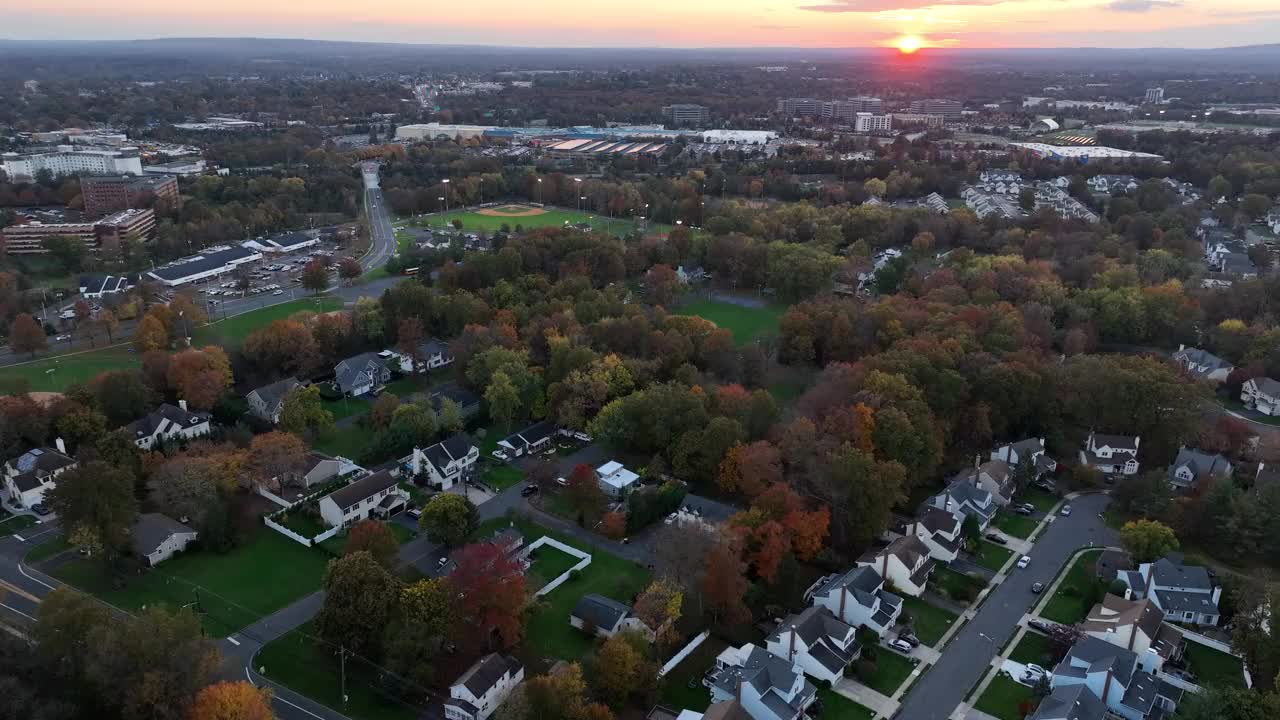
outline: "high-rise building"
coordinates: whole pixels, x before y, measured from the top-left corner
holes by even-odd
[[[143,240],[149,239],[155,227],[155,215],[151,209],[131,209],[121,211],[95,221],[64,223],[45,223],[35,222],[10,226],[0,230],[0,239],[5,253],[12,254],[44,254],[48,252],[43,245],[44,240],[51,237],[78,237],[89,249],[96,250],[105,245],[120,245],[127,241],[136,239]]]
[[[963,103],[955,100],[931,98],[927,99],[913,100],[910,104],[910,113],[933,115],[941,115],[947,120],[959,119],[962,115]]]
[[[923,127],[929,129],[943,128],[945,121],[944,116],[937,114],[909,113],[892,113],[891,116],[896,127]]]
[[[118,176],[83,176],[80,183],[85,213],[91,217],[127,209],[141,207],[149,197],[175,199],[179,196],[176,178],[169,176],[150,176],[138,177],[127,175]]]
[[[1147,88],[1145,95],[1145,104],[1159,104],[1163,102],[1164,98],[1164,91],[1162,87],[1157,87],[1153,88]]]
[[[822,109],[822,102],[813,98],[787,98],[778,100],[777,107],[777,112],[792,117],[816,117],[821,115]]]
[[[861,133],[873,133],[888,132],[892,130],[893,120],[893,116],[886,114],[882,115],[878,115],[867,112],[861,112],[856,114],[855,121],[855,131]]]
[[[41,170],[47,170],[55,176],[87,173],[100,175],[131,174],[139,176],[143,174],[139,153],[137,147],[110,148],[61,145],[55,148],[32,151],[23,153],[11,152],[3,154],[3,165],[6,175],[13,181],[31,181]]]
[[[660,108],[663,116],[673,125],[704,125],[710,120],[709,108],[695,104],[674,104]]]
[[[854,122],[858,113],[880,113],[883,106],[882,99],[874,97],[861,96],[843,100],[835,100],[822,103],[821,115],[824,119],[851,124]]]

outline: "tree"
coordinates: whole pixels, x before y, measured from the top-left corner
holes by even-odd
[[[359,552],[369,552],[373,559],[389,571],[396,567],[399,544],[394,534],[384,523],[374,519],[367,519],[350,528],[343,552],[344,556]]]
[[[380,302],[372,297],[360,297],[356,302],[351,312],[352,328],[358,337],[371,342],[380,342],[385,331],[385,323]]]
[[[645,275],[645,286],[649,294],[649,298],[654,305],[669,306],[675,300],[681,288],[682,284],[677,274],[668,264],[659,264],[653,266]]]
[[[211,409],[232,382],[230,361],[223,349],[216,346],[207,346],[201,350],[190,349],[174,354],[170,360],[167,374],[170,386],[194,409],[205,410]]]
[[[523,627],[523,617],[525,606],[525,579],[523,567],[518,559],[498,544],[485,542],[464,546],[451,556],[456,566],[448,576],[449,586],[461,600],[456,606],[461,621],[455,624],[455,640],[475,653],[492,647],[509,648],[519,641]]]
[[[1152,562],[1178,549],[1179,545],[1177,538],[1172,529],[1157,520],[1138,519],[1125,523],[1121,529],[1120,534],[1122,544],[1137,563]]]
[[[462,544],[478,525],[478,513],[476,508],[465,496],[448,493],[441,493],[432,497],[422,509],[422,513],[419,519],[419,527],[426,533],[429,540],[447,547],[456,547]]]
[[[433,663],[440,651],[455,620],[453,608],[456,598],[447,580],[442,578],[420,580],[406,587],[401,591],[399,604],[394,618],[388,626],[384,642],[384,661],[389,669],[419,687],[429,687],[435,678]]]
[[[552,672],[530,678],[525,684],[525,691],[528,720],[612,720],[612,714],[606,706],[591,702],[587,692],[587,685],[580,665],[574,661]]]
[[[187,517],[197,525],[201,525],[208,510],[219,502],[219,469],[215,464],[220,460],[186,455],[171,459],[153,471],[147,485],[150,491],[149,503],[176,518]]]
[[[146,315],[137,325],[132,341],[138,352],[143,353],[150,351],[167,349],[169,345],[169,337],[168,332],[161,321],[153,315]]]
[[[251,441],[247,461],[247,467],[255,484],[280,491],[290,476],[303,468],[308,450],[306,444],[297,436],[288,432],[275,431],[255,436]]]
[[[712,546],[706,556],[703,577],[703,593],[710,610],[718,621],[728,626],[744,624],[750,620],[751,614],[745,603],[748,587],[746,576],[746,565],[741,559],[741,554],[736,542],[729,538],[722,538]]]
[[[364,271],[360,263],[353,258],[349,257],[343,257],[338,264],[338,273],[340,278],[349,282],[361,276]]]
[[[698,523],[662,525],[653,544],[657,576],[678,582],[688,597],[696,601],[698,615],[702,613],[704,580],[708,564],[707,557],[716,541],[715,537],[710,530]]]
[[[279,417],[279,426],[285,431],[299,435],[318,434],[334,427],[334,414],[324,408],[318,386],[295,387],[286,394],[283,400]]]
[[[261,689],[246,681],[230,682],[224,681],[207,686],[197,693],[191,707],[189,720],[271,720],[275,717],[270,707],[271,691],[265,688]]]
[[[717,479],[720,487],[730,492],[740,492],[748,498],[752,498],[764,491],[767,487],[782,480],[782,468],[780,452],[774,445],[766,441],[759,441],[744,445],[739,444],[730,449],[721,463]]]
[[[579,519],[580,524],[584,524],[588,520],[593,521],[604,509],[607,499],[597,480],[595,470],[585,463],[575,466],[567,480],[565,491],[566,496]]]
[[[600,533],[606,537],[615,540],[619,540],[626,536],[627,528],[627,515],[622,512],[607,512],[601,519],[601,523],[599,529]]]
[[[103,414],[93,409],[79,405],[76,405],[55,421],[55,427],[59,437],[63,438],[73,451],[83,444],[90,443],[107,432],[107,419]]]
[[[683,601],[683,592],[674,580],[666,578],[660,578],[653,581],[636,599],[634,605],[634,613],[655,635],[655,641],[664,646],[670,646],[680,639],[676,624],[680,617]]]
[[[396,348],[403,355],[411,359],[411,372],[421,372],[426,369],[422,366],[421,348],[425,335],[422,321],[415,317],[408,317],[401,320],[398,327]]]
[[[627,637],[627,633],[618,633],[604,641],[594,656],[592,663],[592,685],[599,696],[606,698],[615,706],[625,705],[629,698],[641,688],[642,676],[642,667],[645,663],[644,656]]]
[[[298,321],[285,319],[275,321],[250,333],[243,342],[241,352],[248,361],[257,367],[283,373],[298,373],[317,365],[318,352],[316,337],[307,326]],[[321,326],[317,322],[317,333]]]
[[[115,333],[119,327],[119,322],[117,316],[109,308],[104,308],[98,312],[97,321],[99,325],[108,336],[108,342],[113,342]]]
[[[1263,693],[1252,689],[1236,688],[1223,685],[1211,685],[1200,693],[1186,693],[1179,702],[1176,715],[1177,720],[1271,720],[1280,716],[1280,693]]]
[[[59,516],[63,527],[70,533],[79,530],[93,533],[103,548],[112,553],[121,552],[127,547],[129,532],[138,514],[136,498],[134,492],[134,477],[127,471],[100,461],[91,461],[59,475],[57,484],[46,493],[46,501]]]
[[[465,425],[461,409],[457,402],[450,398],[443,398],[440,404],[440,409],[438,417],[439,426],[441,431],[450,434],[454,434],[462,431]]]
[[[356,552],[330,562],[323,582],[325,593],[324,604],[316,618],[317,629],[323,638],[345,650],[368,656],[376,656],[384,631],[391,619],[400,595],[400,581],[393,576],[367,552]]]
[[[317,295],[329,288],[330,280],[328,268],[321,262],[316,259],[306,264],[301,275],[301,282],[304,288],[310,290]]]
[[[499,421],[504,428],[509,429],[515,418],[519,415],[521,408],[520,392],[505,371],[499,370],[493,374],[484,394],[489,413],[494,420]]]
[[[16,353],[27,352],[34,358],[36,352],[47,349],[47,338],[42,327],[30,314],[22,313],[15,317],[10,327],[10,344]]]

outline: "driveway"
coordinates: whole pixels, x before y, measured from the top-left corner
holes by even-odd
[[[1118,537],[1099,516],[1111,499],[1103,495],[1085,495],[1071,500],[1074,511],[1069,517],[1055,516],[1029,554],[1032,559],[1030,566],[1023,570],[1014,569],[1002,583],[993,589],[968,623],[958,631],[939,659],[907,693],[897,716],[906,720],[943,720],[949,717],[967,693],[987,671],[998,650],[1016,633],[1018,620],[1039,598],[1029,590],[1034,582],[1049,584],[1076,550],[1093,545],[1117,545]]]

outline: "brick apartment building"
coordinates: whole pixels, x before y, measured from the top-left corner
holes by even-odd
[[[80,181],[85,213],[92,217],[145,206],[149,197],[173,199],[178,199],[178,187],[176,178],[171,176],[141,176],[121,175],[117,176],[82,176]]]

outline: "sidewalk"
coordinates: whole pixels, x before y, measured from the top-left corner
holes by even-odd
[[[873,711],[878,718],[887,718],[892,717],[899,707],[899,703],[890,698],[855,681],[846,677],[837,682],[832,688],[836,693],[857,703]]]

